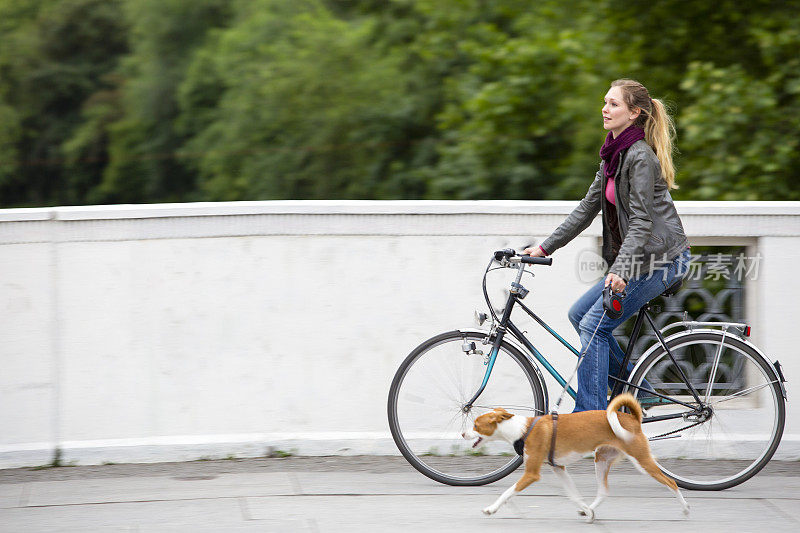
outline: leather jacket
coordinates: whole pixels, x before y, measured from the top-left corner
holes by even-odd
[[[603,258],[610,267],[608,272],[616,274],[626,281],[664,266],[690,246],[665,181],[661,176],[660,162],[652,149],[644,140],[639,140],[621,154],[622,161],[615,176],[615,198],[621,245],[617,254],[612,252],[612,241],[606,209],[609,205],[605,200],[606,181],[602,162],[593,182],[584,198],[561,225],[540,245],[549,254],[564,246],[589,226],[598,212],[603,211]]]

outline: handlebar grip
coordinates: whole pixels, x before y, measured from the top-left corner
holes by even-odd
[[[552,257],[535,257],[524,255],[523,254],[520,258],[521,263],[532,264],[545,265],[549,266],[552,265]]]

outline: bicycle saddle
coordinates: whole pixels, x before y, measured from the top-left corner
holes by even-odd
[[[676,281],[665,290],[662,294],[662,296],[667,297],[673,296],[675,294],[681,289],[685,278],[681,278]]]

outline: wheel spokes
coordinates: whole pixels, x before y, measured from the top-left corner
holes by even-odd
[[[744,390],[721,398],[714,401],[709,404],[713,405],[717,404],[748,395],[756,391],[775,384],[778,382],[776,381],[769,381],[762,384],[750,387]]]

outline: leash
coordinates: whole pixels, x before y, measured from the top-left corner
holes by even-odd
[[[600,326],[607,315],[612,318],[619,318],[623,312],[622,299],[624,292],[619,295],[614,294],[609,285],[603,289],[603,306],[604,310],[599,321],[586,346],[580,355],[575,368],[570,378],[566,381],[561,393],[554,407],[550,413],[553,424],[550,450],[548,456],[548,464],[554,467],[560,466],[555,463],[554,456],[557,433],[558,411],[565,395],[572,381],[575,377],[587,351]]]

